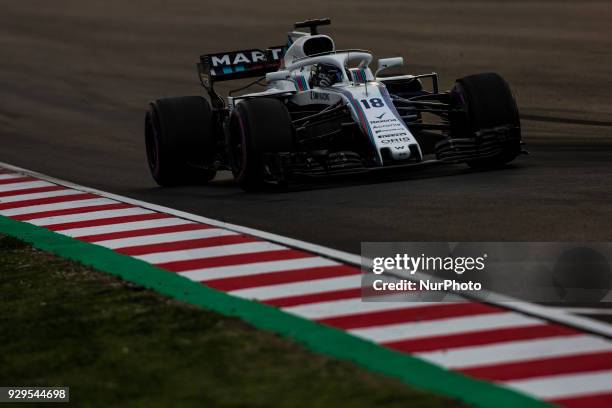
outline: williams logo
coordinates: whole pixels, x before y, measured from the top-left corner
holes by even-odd
[[[384,118],[383,117],[386,113],[387,112],[383,112],[380,116],[376,116],[376,118],[380,120],[380,119]]]

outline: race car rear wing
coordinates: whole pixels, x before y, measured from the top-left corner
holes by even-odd
[[[198,64],[198,69],[202,83],[207,89],[211,88],[214,82],[231,80],[262,76],[269,72],[278,70],[286,50],[286,46],[279,46],[269,48],[265,50],[253,49],[202,55]]]
[[[215,82],[232,80],[262,76],[269,72],[273,72],[279,69],[286,50],[286,46],[275,46],[265,50],[253,49],[219,53],[200,55],[200,61],[197,66],[200,82],[209,94],[214,108],[219,109],[223,109],[225,105],[223,99],[215,92],[214,87]]]

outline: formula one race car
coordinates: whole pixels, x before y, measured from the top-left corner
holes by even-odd
[[[145,136],[148,161],[153,178],[160,186],[212,181],[218,170],[230,170],[242,188],[248,191],[258,190],[267,183],[286,185],[289,181],[305,177],[359,172],[394,167],[407,167],[431,162],[464,163],[476,168],[491,168],[510,162],[522,152],[520,121],[517,106],[508,84],[496,73],[487,73],[468,76],[457,80],[452,90],[443,92],[438,89],[437,73],[418,75],[384,75],[388,69],[404,65],[401,57],[379,59],[374,73],[369,67],[374,57],[370,52],[357,49],[337,50],[330,36],[318,34],[318,26],[331,24],[329,18],[295,23],[295,29],[308,28],[310,32],[293,31],[288,34],[288,44],[263,50],[254,49],[202,55],[198,68],[200,80],[209,97],[191,96],[159,99],[151,103],[145,119]],[[230,92],[226,101],[213,90],[215,82],[256,77],[247,85]],[[237,94],[253,86],[264,87],[260,92]],[[431,80],[431,90],[424,90],[423,79]]]

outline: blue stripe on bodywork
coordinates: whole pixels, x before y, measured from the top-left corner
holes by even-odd
[[[396,118],[397,119],[407,128],[404,121],[401,117],[401,116],[395,107],[395,106],[392,101],[388,91],[385,85],[381,83],[378,85],[380,93],[383,98],[385,102]]]
[[[293,80],[296,84],[298,88],[299,91],[304,91],[309,89],[308,83],[306,81],[303,75],[299,74],[298,74],[294,76]]]
[[[359,102],[355,99],[351,93],[342,89],[332,89],[330,90],[339,92],[345,96],[349,101],[357,113],[358,118],[360,118],[361,125],[363,129],[367,134],[370,139],[372,144],[375,149],[376,153],[376,157],[380,164],[382,164],[382,158],[376,144],[374,135],[371,129],[365,113]]]
[[[300,79],[302,83],[303,88],[304,90],[308,90],[309,88],[307,83],[304,77],[305,76],[300,75]]]

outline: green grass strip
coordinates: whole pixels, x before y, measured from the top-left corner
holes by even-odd
[[[0,216],[0,231],[30,243],[35,247],[87,265],[179,300],[227,315],[241,318],[257,328],[272,331],[305,345],[310,350],[340,359],[351,361],[370,370],[398,378],[405,383],[421,389],[459,399],[478,407],[541,407],[550,405],[520,393],[449,371],[409,355],[388,349],[338,330],[284,312],[274,307],[228,295],[131,257],[117,253],[107,248],[84,242],[39,227]]]

